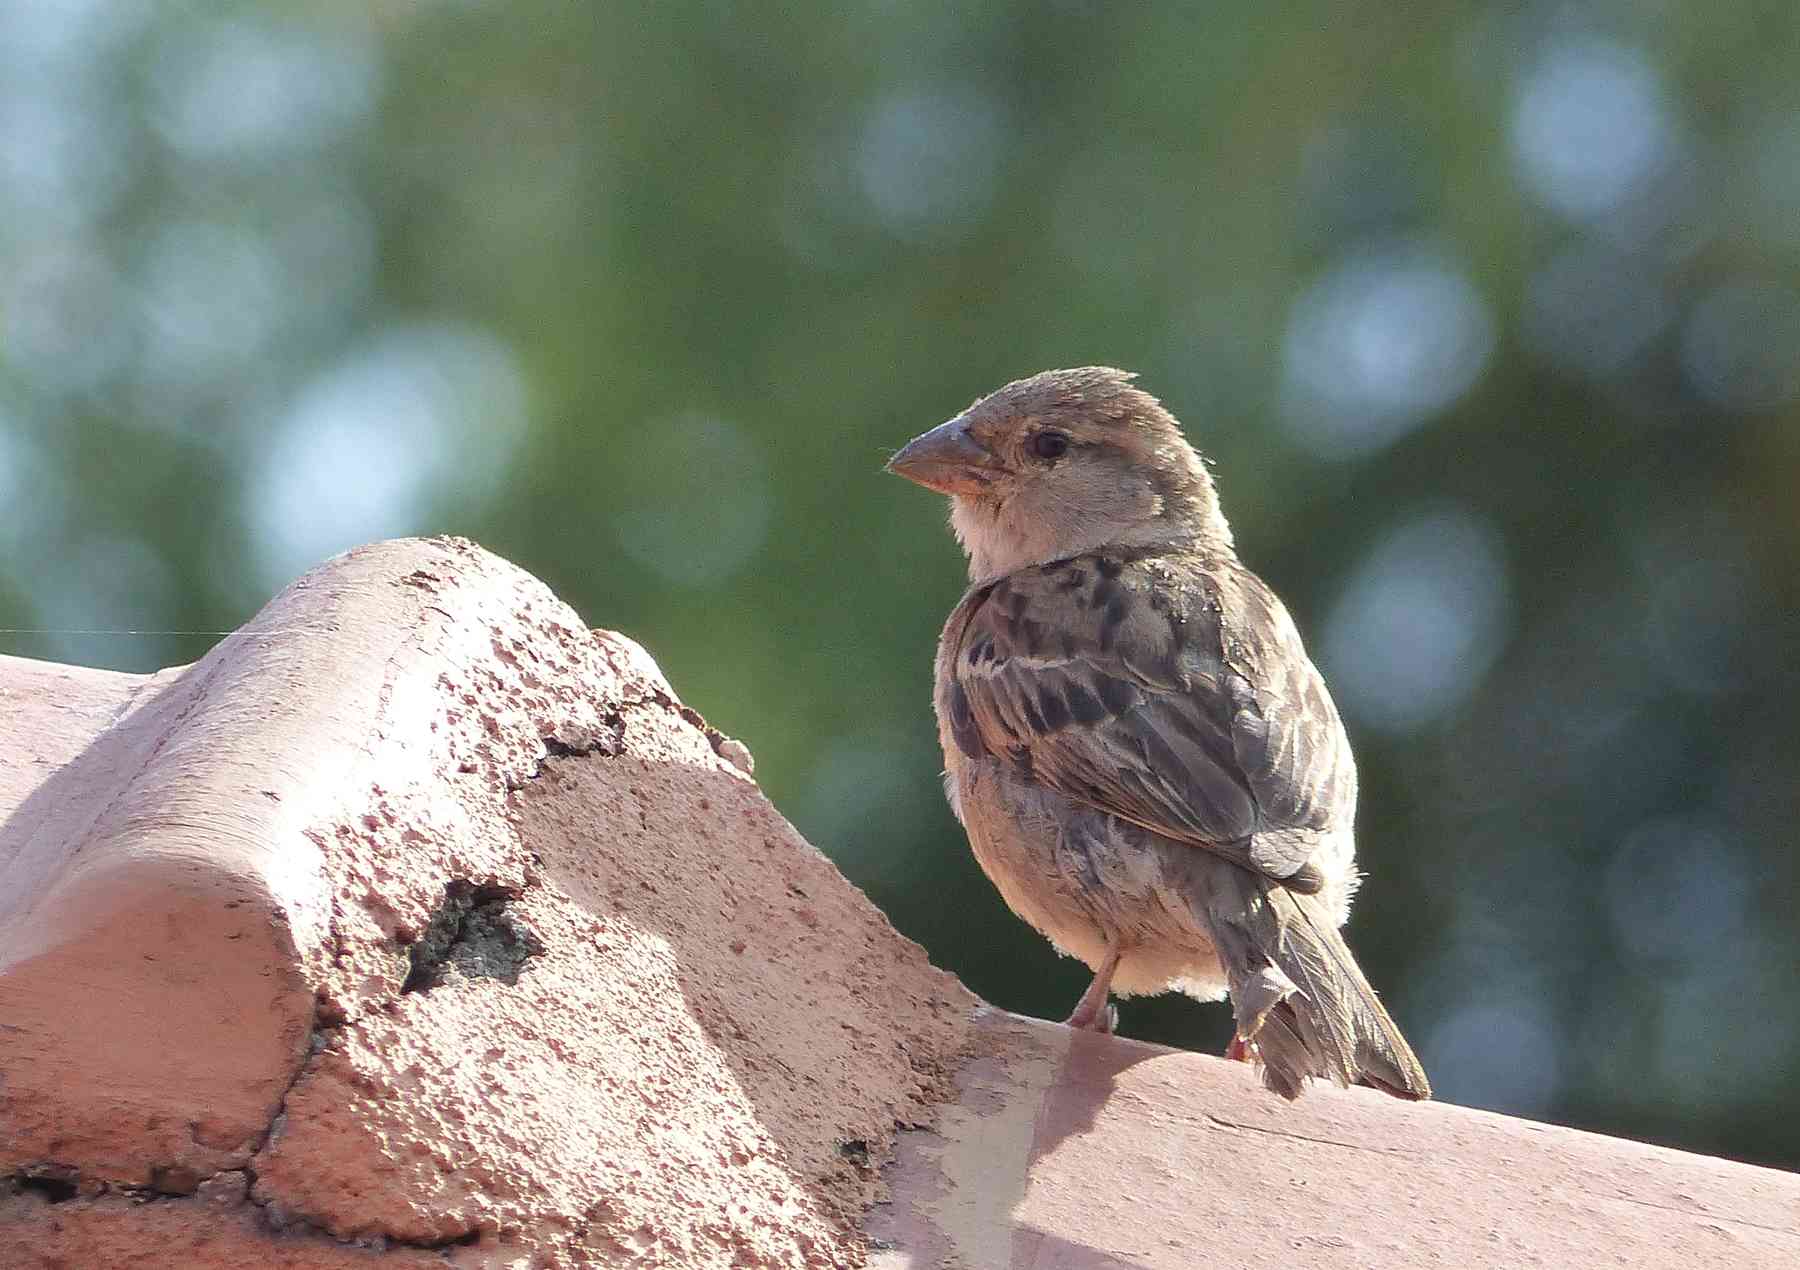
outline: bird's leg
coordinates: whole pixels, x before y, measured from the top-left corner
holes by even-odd
[[[1223,1055],[1227,1060],[1245,1062],[1253,1061],[1254,1054],[1253,1043],[1245,1040],[1241,1035],[1234,1034]]]
[[[1121,950],[1117,941],[1109,941],[1106,953],[1100,965],[1096,968],[1093,980],[1078,1002],[1074,1010],[1065,1022],[1069,1027],[1109,1034],[1113,1032],[1117,1021],[1117,1011],[1108,1002],[1111,981],[1121,957]]]

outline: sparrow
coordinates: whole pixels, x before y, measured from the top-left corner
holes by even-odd
[[[1004,386],[901,448],[887,469],[950,499],[950,524],[968,559],[969,587],[946,621],[936,657],[934,699],[949,801],[983,870],[1015,913],[1095,973],[1067,1024],[1105,1033],[1117,1022],[1108,998],[1177,990],[1206,1001],[1229,995],[1236,1027],[1229,1054],[1258,1064],[1267,1087],[1292,1100],[1308,1078],[1369,1085],[1408,1100],[1430,1097],[1427,1075],[1339,935],[1360,877],[1354,865],[1355,768],[1345,728],[1288,612],[1266,584],[1240,562],[1208,468],[1164,406],[1116,368],[1089,367],[1045,372]]]

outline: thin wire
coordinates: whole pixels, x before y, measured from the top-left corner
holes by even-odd
[[[157,630],[0,628],[0,635],[45,635],[88,636],[225,636],[234,632],[226,630]]]

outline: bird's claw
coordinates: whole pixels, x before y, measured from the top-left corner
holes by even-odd
[[[1065,1021],[1065,1025],[1075,1029],[1110,1035],[1116,1032],[1119,1017],[1117,1007],[1109,1003],[1094,1009],[1079,1007]]]

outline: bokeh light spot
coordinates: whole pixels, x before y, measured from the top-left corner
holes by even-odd
[[[615,492],[611,519],[615,534],[626,553],[666,581],[689,587],[705,587],[723,581],[750,561],[764,543],[772,510],[769,470],[765,458],[742,428],[725,420],[701,414],[683,414],[672,419],[647,422],[619,437],[617,471],[630,476]]]
[[[1653,262],[1592,243],[1580,243],[1557,254],[1533,275],[1526,290],[1523,318],[1524,335],[1533,353],[1544,361],[1572,373],[1601,381],[1618,375],[1647,350],[1672,319],[1675,310]]]
[[[231,18],[172,33],[153,77],[157,125],[168,143],[192,159],[261,157],[307,149],[331,139],[371,109],[380,90],[380,50],[371,31],[349,20],[316,29],[277,25],[246,18]]]
[[[1781,285],[1731,280],[1720,285],[1698,301],[1682,327],[1681,364],[1689,383],[1700,395],[1725,408],[1751,410],[1772,408],[1791,400],[1800,389],[1800,295]]]
[[[1385,534],[1352,571],[1326,621],[1320,659],[1336,699],[1355,722],[1393,732],[1409,732],[1440,718],[1462,702],[1480,681],[1499,649],[1508,613],[1509,597],[1502,545],[1497,531],[1484,519],[1458,506],[1443,506],[1412,519]]]
[[[1606,906],[1615,941],[1626,958],[1636,962],[1693,963],[1734,956],[1751,897],[1750,879],[1740,850],[1711,825],[1679,819],[1657,819],[1642,824],[1628,835],[1609,863],[1605,877]]]
[[[865,122],[854,160],[861,188],[876,218],[895,235],[909,239],[948,235],[962,229],[988,205],[1006,133],[999,110],[989,98],[968,89],[912,88],[881,97]]]
[[[1557,40],[1524,74],[1517,90],[1510,130],[1514,158],[1525,185],[1546,206],[1573,219],[1589,219],[1605,215],[1648,187],[1673,157],[1675,126],[1656,71],[1641,52],[1609,41],[1585,36]]]
[[[895,862],[878,858],[877,849],[889,845],[888,829],[900,819],[910,801],[922,796],[905,762],[908,739],[896,731],[872,731],[836,738],[822,747],[793,814],[813,842],[842,862],[854,861],[857,868],[874,877],[893,871]]]
[[[1323,457],[1343,458],[1371,452],[1395,441],[1449,406],[1472,386],[1489,357],[1495,337],[1486,306],[1459,267],[1439,252],[1413,243],[1356,253],[1313,285],[1297,302],[1286,333],[1282,420],[1290,432]]]
[[[525,387],[511,352],[489,333],[443,323],[390,330],[307,385],[281,419],[250,480],[247,506],[263,581],[273,590],[329,555],[369,540],[440,527],[423,523],[431,502],[454,495],[474,502],[494,492],[525,424]]]
[[[181,603],[174,576],[159,550],[148,541],[130,537],[92,535],[63,540],[60,554],[22,578],[36,625],[46,628],[47,655],[76,660],[93,649],[77,632],[90,629],[161,627]]]
[[[1482,1001],[1460,1006],[1429,1029],[1422,1044],[1422,1058],[1441,1098],[1516,1115],[1543,1116],[1551,1107],[1561,1087],[1562,1073],[1556,1024],[1539,1003],[1520,998]]]
[[[112,266],[85,241],[45,242],[9,276],[0,275],[0,358],[39,390],[54,394],[92,390],[102,385],[124,364],[132,344],[129,301]]]
[[[113,206],[130,173],[118,131],[117,117],[96,89],[56,83],[39,88],[0,83],[0,247],[27,228],[62,232],[94,222]]]
[[[143,271],[142,298],[151,343],[143,359],[152,374],[159,377],[221,369],[258,351],[284,310],[280,299],[287,291],[285,274],[264,240],[239,228],[215,223],[178,221],[161,228],[150,244]]]
[[[13,417],[0,405],[0,510],[0,574],[19,578],[41,566],[31,545],[61,533],[66,492],[58,470],[46,461],[36,444],[23,435],[21,422]]]

